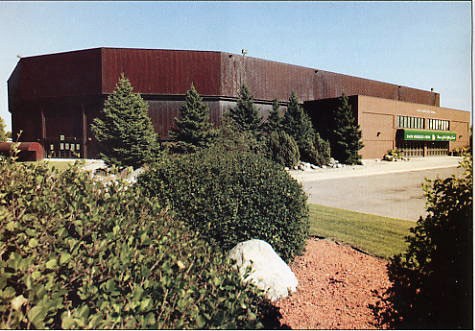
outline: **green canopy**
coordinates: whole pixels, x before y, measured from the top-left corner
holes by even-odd
[[[456,133],[451,131],[445,131],[425,130],[403,129],[403,139],[409,141],[456,141]]]

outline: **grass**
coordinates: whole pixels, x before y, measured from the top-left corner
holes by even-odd
[[[310,235],[328,238],[349,244],[369,254],[387,259],[396,254],[404,252],[407,246],[404,237],[410,233],[408,228],[416,226],[414,222],[345,210],[314,204],[310,204]]]
[[[70,165],[74,164],[75,161],[61,161],[49,160],[45,159],[44,162],[47,162],[48,166],[52,168],[54,167],[55,168],[61,171],[66,170]]]

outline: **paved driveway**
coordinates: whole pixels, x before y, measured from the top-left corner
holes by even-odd
[[[301,180],[305,191],[310,194],[308,202],[334,207],[391,217],[417,221],[420,215],[425,215],[425,199],[421,185],[426,177],[433,179],[437,177],[445,178],[455,173],[463,172],[455,167],[438,169],[402,172],[380,175],[372,175],[347,178],[321,179],[315,182],[308,178]]]

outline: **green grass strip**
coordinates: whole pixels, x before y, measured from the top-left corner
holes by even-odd
[[[50,168],[55,168],[60,171],[67,170],[70,165],[74,164],[75,161],[53,161],[46,159],[42,162],[46,162]]]
[[[314,204],[309,204],[310,214],[310,235],[328,238],[338,241],[346,243],[372,255],[386,259],[396,254],[404,252],[407,248],[407,244],[403,238],[409,234],[409,228],[416,226],[415,222],[357,212],[335,208]]]

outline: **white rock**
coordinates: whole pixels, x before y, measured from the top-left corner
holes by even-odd
[[[268,243],[264,241],[256,239],[252,239],[238,244],[228,252],[228,257],[237,262],[236,266],[239,270],[241,277],[244,277],[247,266],[252,266],[252,271],[244,281],[249,281],[266,292],[266,297],[272,301],[287,297],[291,293],[296,291],[298,284],[298,280],[287,264],[282,260]]]
[[[102,169],[106,168],[106,165],[104,161],[102,160],[97,160],[93,159],[95,160],[87,160],[85,161],[85,165],[81,168],[86,171],[90,171],[93,173],[98,169]]]
[[[133,184],[137,182],[137,177],[145,171],[144,168],[139,168],[137,169],[136,169],[127,174],[123,181],[127,182],[129,184]]]
[[[289,167],[284,167],[285,172],[286,171],[289,171],[290,170]]]

